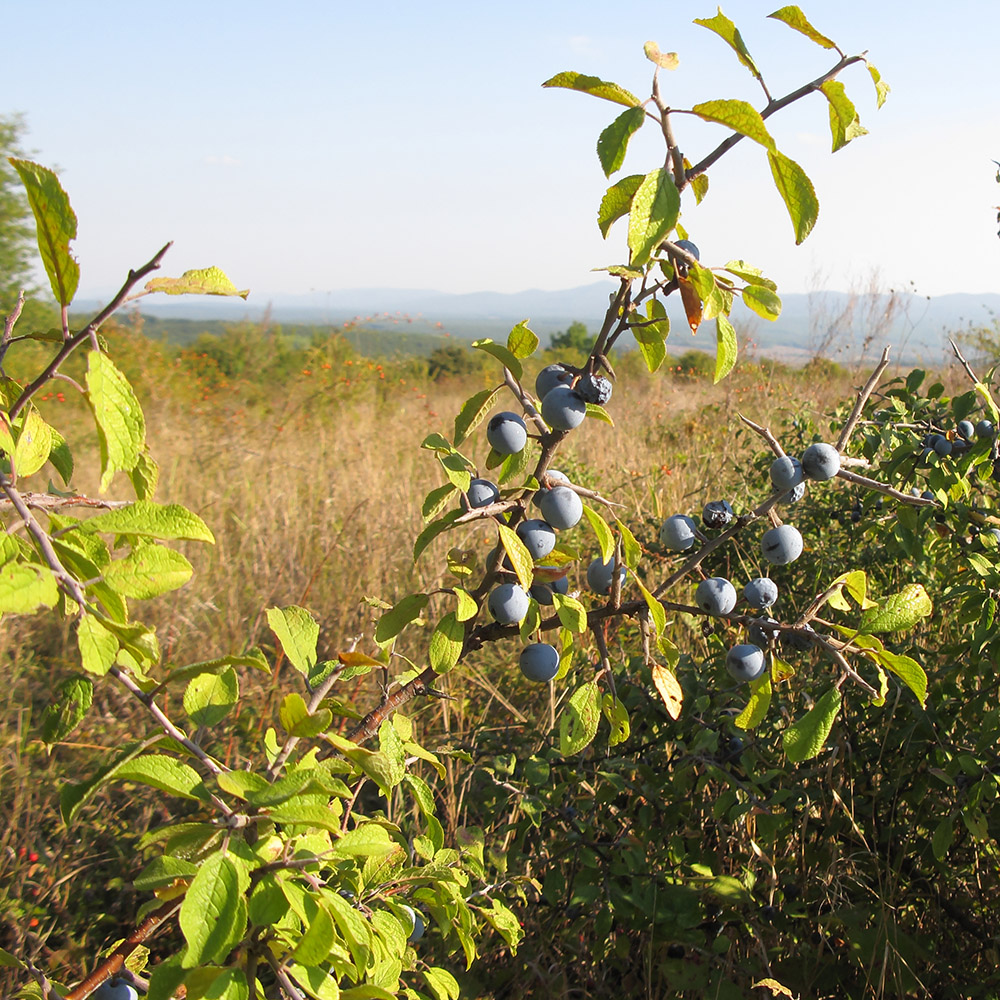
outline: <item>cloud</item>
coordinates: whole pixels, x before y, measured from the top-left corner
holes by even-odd
[[[229,167],[242,165],[240,160],[226,154],[219,156],[213,154],[205,157],[205,163],[212,165],[217,165]]]

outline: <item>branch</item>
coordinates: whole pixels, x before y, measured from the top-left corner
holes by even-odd
[[[819,89],[822,84],[836,77],[843,69],[854,63],[865,60],[864,54],[856,56],[843,57],[831,70],[780,99],[770,101],[760,115],[765,119],[805,96]],[[697,164],[688,169],[685,176],[688,181],[703,173],[723,156],[731,148],[744,138],[743,134],[733,133]]]
[[[66,996],[65,1000],[82,1000],[95,990],[109,978],[119,972],[130,955],[141,945],[152,936],[155,931],[178,911],[183,900],[179,898],[168,901],[152,913],[116,947],[108,957],[97,968]]]
[[[136,271],[130,270],[125,282],[114,298],[80,331],[64,342],[60,349],[46,367],[23,391],[9,411],[9,416],[12,421],[45,383],[56,373],[63,362],[83,341],[96,336],[96,332],[111,315],[122,305],[131,289],[149,273],[159,268],[162,259],[173,243],[167,243],[145,264]]]
[[[838,453],[843,451],[861,416],[862,410],[876,387],[881,376],[889,364],[889,350],[887,346],[883,351],[879,362],[867,381],[858,394],[853,408],[839,435],[836,445]]]
[[[26,507],[30,509],[45,511],[58,511],[68,508],[80,507],[113,510],[132,506],[132,501],[107,500],[80,495],[62,496],[45,493],[24,492],[20,495]],[[0,511],[14,507],[13,501],[0,499]]]

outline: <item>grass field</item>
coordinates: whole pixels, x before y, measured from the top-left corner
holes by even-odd
[[[415,361],[379,364],[334,341],[283,359],[281,370],[271,369],[266,335],[239,343],[239,371],[190,350],[174,353],[128,327],[109,333],[110,348],[143,397],[151,449],[162,470],[157,500],[184,504],[199,514],[213,530],[217,544],[180,546],[196,568],[192,582],[171,597],[135,605],[134,617],[158,628],[167,664],[180,665],[261,645],[273,660],[273,643],[263,615],[268,606],[307,606],[321,622],[319,657],[331,658],[354,641],[369,651],[376,612],[363,599],[370,595],[391,603],[403,594],[445,586],[442,555],[454,544],[484,556],[495,536],[484,526],[436,541],[415,567],[411,555],[424,495],[443,480],[431,453],[419,445],[430,432],[450,433],[452,416],[471,393],[492,383],[487,375],[430,381]],[[6,678],[0,702],[0,885],[0,946],[49,966],[94,967],[96,950],[119,938],[142,901],[127,883],[142,864],[129,848],[143,831],[164,818],[159,809],[116,789],[103,790],[88,807],[84,821],[68,831],[58,819],[57,789],[90,768],[100,748],[146,732],[147,722],[110,683],[99,686],[94,709],[69,743],[46,754],[34,728],[54,686],[74,670],[76,652],[67,626],[50,621],[7,618],[0,626],[0,657]],[[745,457],[758,447],[738,418],[741,412],[764,425],[797,419],[817,421],[851,396],[860,377],[830,365],[801,373],[746,361],[723,385],[676,368],[649,376],[626,356],[610,409],[616,426],[590,420],[566,442],[556,464],[578,482],[619,503],[640,539],[651,540],[663,515],[678,511],[697,513],[706,501],[725,497],[740,507],[750,489]],[[412,706],[423,733],[456,742],[485,727],[547,717],[554,705],[532,703],[522,685],[504,689],[504,658],[511,652],[502,646],[441,683],[451,699]],[[240,716],[221,751],[230,766],[241,763],[241,735],[272,723],[282,676],[244,675]],[[39,404],[57,425],[88,427],[82,404],[68,384]],[[451,767],[442,794],[448,833],[469,819],[462,774]],[[84,494],[97,491],[95,444],[86,431],[72,444],[79,462],[73,485]],[[376,700],[375,681],[368,677],[346,695],[362,709]],[[480,431],[469,442],[465,453],[481,463],[487,450]],[[579,527],[570,538],[589,561],[592,542]],[[398,652],[419,658],[423,638],[399,643]],[[571,572],[571,591],[581,587],[579,566]],[[111,494],[129,496],[120,480]]]

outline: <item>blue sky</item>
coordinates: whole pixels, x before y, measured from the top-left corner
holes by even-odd
[[[616,80],[644,98],[653,70],[641,53],[646,38],[680,54],[680,69],[662,77],[665,96],[677,108],[708,99],[741,97],[759,104],[760,90],[722,41],[690,20],[715,14],[714,3],[558,2],[356,4],[343,2],[177,2],[156,8],[109,0],[87,4],[40,0],[5,7],[5,92],[0,112],[24,112],[35,159],[58,170],[78,214],[82,296],[105,294],[170,238],[175,241],[163,273],[217,264],[258,301],[277,295],[373,286],[469,291],[569,288],[596,280],[592,268],[625,260],[625,231],[620,223],[604,242],[594,220],[606,185],[595,151],[596,137],[621,108],[580,94],[540,88],[541,81],[567,68]],[[865,49],[893,89],[886,106],[876,113],[873,86],[862,65],[842,77],[870,133],[831,156],[826,101],[816,94],[769,122],[780,148],[803,166],[816,184],[821,206],[817,229],[797,248],[761,150],[745,141],[711,170],[709,196],[701,206],[686,205],[683,220],[710,265],[743,256],[791,292],[866,285],[875,271],[886,288],[909,285],[926,294],[1000,291],[1000,249],[993,206],[1000,203],[991,157],[1000,158],[1000,81],[995,70],[1000,7],[995,1],[800,3],[814,24],[852,55]],[[736,22],[776,96],[817,75],[832,65],[830,54],[765,15],[781,4],[734,0],[722,8]],[[723,131],[680,115],[675,126],[692,161],[723,137]],[[623,173],[646,172],[663,159],[651,128],[637,135]]]

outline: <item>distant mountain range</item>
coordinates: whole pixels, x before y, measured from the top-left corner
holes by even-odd
[[[577,319],[595,331],[599,326],[616,283],[601,281],[576,288],[556,291],[529,290],[516,293],[483,292],[460,294],[391,288],[374,288],[273,296],[270,300],[246,301],[211,297],[144,300],[141,312],[166,319],[258,320],[267,315],[281,324],[338,325],[358,320],[373,328],[408,333],[437,333],[468,340],[489,336],[500,340],[516,322],[526,319],[543,340]],[[732,320],[760,354],[789,360],[806,359],[821,345],[825,356],[851,358],[861,355],[865,339],[871,337],[866,353],[875,353],[889,342],[894,360],[939,362],[947,345],[946,335],[970,326],[992,325],[1000,314],[1000,294],[950,294],[931,298],[905,293],[869,295],[832,292],[782,295],[783,309],[778,321],[768,323],[737,302]],[[673,328],[669,347],[714,349],[714,322],[692,339],[676,295],[666,300]],[[76,301],[73,312],[97,308],[101,303]]]

